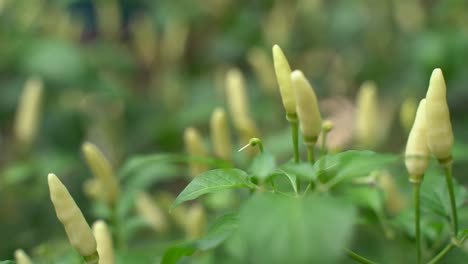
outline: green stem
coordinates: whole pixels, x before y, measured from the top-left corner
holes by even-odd
[[[313,144],[307,144],[308,161],[309,163],[314,164],[315,160],[315,156],[314,151],[315,147],[315,143]]]
[[[430,261],[429,260],[428,264],[435,264],[439,262],[443,257],[453,249],[455,245],[452,243],[451,243],[448,245],[438,254]]]
[[[445,163],[444,167],[447,186],[449,192],[451,208],[453,229],[453,237],[457,238],[456,237],[458,233],[458,224],[457,209],[455,199],[454,189],[453,185],[452,166],[452,162],[450,162],[446,164]]]
[[[420,228],[420,183],[418,182],[414,182],[413,185],[413,197],[415,217],[415,237],[416,241],[417,259],[417,264],[420,264],[422,259],[421,254],[421,249]]]
[[[326,155],[327,150],[326,148],[326,144],[327,136],[328,132],[324,130],[322,130],[322,135],[321,148],[320,155],[321,157]]]
[[[295,163],[300,163],[298,138],[299,128],[298,130],[299,125],[297,115],[296,113],[291,113],[293,114],[287,114],[286,118],[290,124],[291,128],[292,141],[293,145],[294,155],[294,159]]]
[[[376,263],[354,252],[348,249],[345,249],[346,253],[349,257],[357,262],[365,264],[376,264]]]
[[[110,207],[111,211],[111,222],[113,226],[114,231],[116,248],[119,249],[123,249],[125,245],[124,240],[122,236],[119,218],[118,213],[117,206],[116,204],[112,204]]]
[[[435,264],[441,260],[446,255],[456,246],[460,247],[460,245],[463,245],[468,236],[466,235],[459,240],[455,239],[457,238],[452,238],[450,243],[440,252],[434,258],[427,263],[430,264]]]

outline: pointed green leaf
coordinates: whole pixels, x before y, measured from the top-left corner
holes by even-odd
[[[246,172],[239,169],[214,169],[206,172],[200,175],[195,177],[189,184],[178,196],[174,202],[171,208],[172,209],[176,207],[183,202],[195,199],[200,196],[204,194],[222,191],[227,189],[242,188],[247,188],[252,189],[256,187],[250,180]]]

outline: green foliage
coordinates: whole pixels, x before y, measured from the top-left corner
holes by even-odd
[[[172,264],[176,263],[179,259],[185,256],[189,256],[198,251],[204,251],[215,248],[223,242],[228,238],[238,229],[239,223],[239,218],[237,214],[229,214],[221,217],[216,220],[211,227],[207,234],[203,237],[197,240],[182,244],[170,247],[165,253],[162,259],[161,264]]]
[[[256,194],[248,200],[241,210],[240,217],[240,234],[245,244],[247,254],[243,257],[257,263],[336,263],[344,253],[343,248],[349,245],[354,224],[356,220],[356,212],[352,206],[340,200],[327,197],[308,196],[304,198],[292,198],[269,194]]]
[[[200,196],[204,194],[222,191],[227,189],[242,188],[254,189],[255,185],[251,183],[247,174],[247,173],[239,169],[215,169],[217,170],[212,170],[195,177],[193,181],[180,193],[174,202],[171,208],[173,209],[183,202],[195,199]]]

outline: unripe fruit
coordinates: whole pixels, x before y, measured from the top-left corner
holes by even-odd
[[[273,57],[276,76],[280,90],[282,101],[287,114],[292,114],[296,113],[296,98],[293,86],[291,80],[291,69],[285,55],[281,49],[278,45],[274,45],[272,50],[273,52]]]
[[[120,192],[119,182],[115,175],[111,165],[104,155],[93,143],[85,142],[82,147],[83,152],[88,165],[90,168],[94,176],[98,181],[99,184],[95,186],[100,186],[101,197],[103,197],[105,201],[112,205],[115,204],[116,201]]]
[[[432,154],[442,163],[450,162],[453,158],[451,153],[454,140],[449,111],[446,99],[446,84],[441,69],[437,68],[433,72],[431,76],[428,90],[426,96],[426,111],[427,133],[427,144]]]
[[[317,99],[314,91],[310,84],[304,76],[302,72],[296,69],[291,75],[292,84],[294,88],[296,95],[296,101],[297,105],[296,107],[297,113],[301,127],[302,134],[307,141],[316,141],[322,127],[321,126],[322,121],[320,112],[318,106]]]
[[[212,141],[214,151],[217,156],[222,159],[227,160],[231,160],[232,156],[232,149],[231,138],[229,128],[225,111],[222,108],[218,108],[213,111],[210,124]]]
[[[71,245],[79,252],[81,256],[86,257],[96,254],[97,247],[95,239],[90,228],[81,211],[68,191],[56,175],[52,173],[48,175],[48,182],[51,200],[54,206],[58,218],[64,227]]]
[[[190,127],[185,130],[184,136],[184,140],[186,148],[187,153],[192,156],[199,157],[207,157],[208,153],[204,144],[201,136],[197,130],[192,127]],[[191,176],[194,177],[208,170],[208,168],[206,165],[195,162],[190,162],[190,168]]]
[[[107,225],[104,221],[100,220],[94,222],[92,229],[95,238],[97,243],[97,249],[99,256],[99,264],[111,264],[115,263],[114,256],[114,252],[112,238]]]
[[[428,166],[430,153],[427,144],[427,137],[426,114],[426,99],[422,99],[418,107],[414,123],[412,128],[408,137],[405,154],[405,164],[407,169],[410,176],[410,181],[416,183],[420,183],[426,170]]]

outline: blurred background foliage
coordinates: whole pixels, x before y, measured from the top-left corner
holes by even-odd
[[[330,149],[347,149],[353,146],[356,94],[362,83],[370,79],[376,84],[379,100],[376,123],[382,138],[373,150],[397,153],[403,151],[407,133],[399,115],[400,108],[407,97],[416,102],[425,95],[431,71],[438,66],[443,69],[448,88],[448,98],[455,134],[455,177],[466,183],[459,171],[466,168],[468,157],[468,117],[467,112],[468,86],[468,2],[463,0],[391,0],[381,1],[359,0],[267,0],[249,1],[219,0],[181,1],[117,0],[0,0],[0,173],[0,259],[9,259],[16,248],[40,251],[52,250],[46,246],[54,243],[56,237],[64,237],[62,228],[55,218],[47,193],[46,176],[49,171],[60,175],[89,220],[96,216],[96,208],[90,211],[91,201],[82,194],[81,187],[90,174],[79,150],[83,141],[91,141],[100,147],[117,169],[127,158],[136,154],[184,152],[182,133],[187,126],[196,126],[207,136],[209,117],[215,107],[225,105],[224,80],[226,71],[232,67],[239,67],[246,79],[252,114],[267,149],[285,159],[290,157],[289,131],[285,119],[274,74],[271,52],[272,45],[279,44],[287,55],[293,69],[301,69],[313,84],[320,100],[323,115],[334,122],[335,128],[329,139]],[[42,79],[44,89],[37,136],[31,146],[23,146],[14,134],[15,115],[23,88],[30,78]],[[185,179],[157,184],[153,179],[146,188],[165,190],[177,194],[184,186]],[[160,174],[183,176],[187,173],[177,166],[173,168],[158,168]],[[402,169],[397,180],[405,185],[406,176]],[[239,141],[235,147],[247,144]]]

